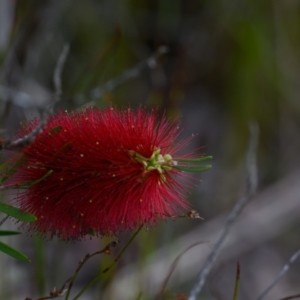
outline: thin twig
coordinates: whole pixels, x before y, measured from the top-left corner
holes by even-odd
[[[48,103],[47,107],[43,111],[41,115],[41,119],[39,124],[33,129],[31,133],[20,138],[14,141],[8,141],[4,143],[0,144],[0,149],[9,149],[7,150],[17,149],[21,148],[33,142],[34,138],[43,130],[43,128],[47,123],[49,117],[53,111],[54,105],[60,100],[62,92],[61,83],[61,75],[66,58],[69,50],[69,46],[65,45],[58,59],[54,72],[53,79],[55,89],[54,98],[49,105]]]
[[[136,78],[140,75],[141,71],[147,67],[152,68],[156,66],[158,58],[167,53],[169,50],[167,46],[160,46],[155,53],[146,60],[142,61],[135,66],[123,72],[123,74],[115,78],[108,81],[101,86],[94,89],[90,91],[89,95],[88,97],[92,100],[89,102],[84,104],[84,106],[91,106],[95,105],[95,101],[100,98],[106,93],[113,90],[122,84],[130,79]],[[81,100],[85,99],[85,95],[79,95],[76,97],[79,102],[84,102]]]
[[[108,272],[115,263],[117,263],[120,258],[130,245],[131,243],[138,234],[142,228],[144,226],[142,225],[141,225],[129,240],[124,247],[117,256],[111,264],[101,272],[104,273]]]
[[[3,144],[2,147],[4,149],[12,150],[13,149],[18,149],[23,147],[33,142],[34,138],[40,133],[45,125],[46,125],[48,117],[51,113],[49,108],[48,110],[43,111],[39,125],[37,125],[35,129],[33,129],[31,133],[20,138],[14,141],[9,141]]]
[[[65,300],[68,300],[69,295],[72,287],[77,276],[79,272],[85,263],[91,258],[96,255],[103,253],[110,253],[111,248],[115,247],[119,242],[120,241],[114,241],[110,243],[105,247],[105,248],[90,255],[91,254],[87,254],[79,263],[79,264],[72,277],[67,280],[65,284],[65,286],[68,281],[69,283]]]
[[[165,289],[170,278],[179,262],[181,258],[187,251],[196,246],[202,244],[202,242],[198,242],[194,244],[193,244],[187,248],[177,256],[175,260],[174,260],[166,277],[162,284],[158,294],[156,298],[154,299],[158,300],[162,298]]]
[[[56,67],[54,71],[53,78],[53,80],[55,88],[54,100],[54,104],[60,101],[60,100],[62,93],[62,85],[61,76],[65,62],[67,58],[69,51],[69,45],[67,44],[65,44],[61,53],[58,59]]]
[[[53,170],[49,170],[45,175],[38,179],[33,181],[30,181],[19,183],[7,185],[0,185],[0,191],[6,190],[9,189],[22,189],[29,188],[29,187],[34,185],[38,183],[43,180],[49,176],[53,173]]]
[[[257,187],[257,177],[256,154],[258,142],[258,128],[257,124],[251,124],[250,129],[250,133],[251,133],[246,161],[246,179],[245,190],[242,196],[235,205],[232,210],[227,219],[220,236],[215,245],[212,251],[205,262],[198,276],[197,280],[190,293],[188,300],[196,300],[197,295],[200,293],[202,288],[211,269],[214,262],[218,256],[220,252],[221,247],[231,228],[234,222],[241,213],[246,204],[252,199],[256,191]]]
[[[20,186],[19,182],[18,184],[4,185],[0,185],[0,191],[11,189],[14,189],[19,187]]]
[[[9,215],[7,215],[0,221],[0,225],[1,227],[4,223],[9,217]]]
[[[186,213],[181,215],[169,215],[165,214],[165,216],[172,218],[174,221],[177,218],[182,218],[199,219],[204,220],[204,218],[200,216],[200,214],[195,210],[191,210]]]
[[[111,264],[101,272],[91,281],[73,298],[73,300],[77,300],[85,291],[98,281],[102,275],[103,274],[109,271],[118,261],[122,255],[126,250],[134,239],[138,234],[142,228],[143,226],[142,224],[126,244],[124,247]]]
[[[279,281],[285,274],[289,269],[290,267],[296,260],[300,255],[300,249],[298,249],[290,258],[279,273],[274,280],[257,299],[258,300],[262,300],[268,293]],[[289,299],[293,299],[291,298],[286,298]]]
[[[45,296],[41,298],[36,299],[39,300],[43,300],[52,299],[63,296],[66,293],[67,289],[65,289],[65,287],[68,282],[71,278],[69,279],[65,282],[61,288],[61,289],[58,290],[54,287],[52,291],[51,291],[49,296]],[[32,300],[32,298],[26,297],[25,300]]]
[[[38,300],[42,300],[51,299],[55,298],[60,297],[66,294],[66,298],[64,299],[68,299],[69,294],[72,286],[80,270],[87,261],[92,257],[98,254],[105,253],[109,253],[111,248],[116,246],[119,242],[117,241],[113,241],[103,248],[103,249],[92,254],[88,254],[81,260],[80,261],[78,266],[73,275],[73,276],[66,280],[60,289],[58,290],[55,288],[51,291],[49,296],[45,296],[41,298],[37,299]],[[30,300],[32,299],[27,297],[25,300]],[[68,282],[69,284],[68,288],[66,288]]]

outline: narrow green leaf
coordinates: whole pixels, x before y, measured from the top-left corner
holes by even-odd
[[[237,261],[236,277],[235,283],[234,292],[232,300],[237,300],[238,298],[239,289],[240,283],[240,263],[238,262]]]
[[[183,171],[188,172],[202,172],[210,169],[211,167],[211,165],[204,165],[202,166],[173,166],[173,168]]]
[[[192,162],[199,163],[206,162],[212,160],[213,157],[211,156],[206,156],[204,157],[192,159],[176,159],[176,158],[173,160],[180,162],[187,162],[194,163]]]
[[[53,170],[49,170],[45,175],[38,179],[33,181],[23,182],[24,183],[20,184],[20,188],[28,188],[33,185],[38,183],[43,180],[49,176],[53,173]]]
[[[19,251],[4,243],[0,241],[0,251],[4,253],[22,261],[28,262],[30,261],[28,257]]]
[[[22,210],[16,207],[9,205],[5,203],[0,202],[0,211],[18,220],[26,222],[33,222],[37,220],[37,218],[33,215]]]
[[[15,231],[4,230],[0,230],[0,236],[4,236],[15,235],[21,234],[21,232]]]

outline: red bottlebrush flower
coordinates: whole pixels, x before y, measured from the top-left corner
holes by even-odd
[[[182,195],[183,187],[177,179],[185,174],[175,168],[176,162],[173,158],[186,142],[176,143],[179,132],[176,124],[168,122],[164,116],[159,123],[154,112],[148,113],[141,108],[136,111],[131,110],[119,111],[111,108],[105,110],[93,109],[70,113],[61,112],[50,118],[42,133],[35,138],[32,144],[25,147],[16,165],[16,172],[8,184],[22,184],[27,181],[32,183],[26,190],[18,193],[16,200],[20,208],[35,215],[39,220],[29,225],[29,230],[35,230],[44,235],[52,237],[56,235],[62,239],[79,239],[92,231],[100,235],[109,235],[116,234],[123,230],[135,228],[143,224],[153,224],[158,220],[178,213],[181,207],[186,210],[189,206]],[[20,136],[27,134],[37,125],[38,121],[33,121],[21,130]]]

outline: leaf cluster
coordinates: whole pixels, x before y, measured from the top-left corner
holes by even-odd
[[[28,222],[34,222],[38,219],[35,216],[18,208],[8,204],[0,202],[0,212],[1,212],[7,215],[0,223],[0,227],[9,216],[19,221]],[[0,242],[0,251],[4,253],[22,261],[29,262],[30,260],[26,255],[12,247],[1,241]],[[17,231],[4,230],[0,230],[0,236],[6,236],[17,235],[21,233]],[[8,178],[8,176],[13,174],[15,169],[14,165],[4,176],[0,177],[0,183],[3,184]],[[5,163],[0,166],[0,171],[7,167],[7,163]]]

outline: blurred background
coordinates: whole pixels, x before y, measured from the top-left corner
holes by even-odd
[[[64,109],[73,110],[85,106],[105,107],[112,103],[118,107],[157,107],[171,119],[180,119],[183,129],[182,138],[196,134],[189,147],[214,157],[212,170],[196,176],[200,182],[187,196],[204,220],[181,219],[163,222],[148,230],[142,230],[117,265],[79,299],[155,299],[176,257],[191,245],[200,243],[183,255],[168,283],[161,299],[186,299],[205,260],[221,231],[227,215],[242,193],[245,173],[245,155],[249,138],[249,122],[256,121],[260,129],[258,156],[259,188],[257,195],[245,209],[227,239],[220,256],[214,265],[199,299],[232,299],[237,261],[241,264],[240,300],[255,299],[272,281],[292,254],[300,247],[299,229],[300,223],[300,100],[300,1],[202,0],[126,0],[122,1],[70,0],[0,0],[0,133],[3,138],[12,138],[22,121],[38,116],[53,95],[53,71],[65,43],[71,45],[62,76],[64,94],[54,110]],[[31,263],[22,263],[0,253],[0,299],[35,299],[47,295],[54,287],[58,288],[70,277],[85,254],[99,250],[115,238],[92,239],[80,242],[45,241],[25,233],[21,236],[2,239],[31,257]],[[102,270],[107,267],[132,234],[128,233],[118,237],[122,244],[112,251],[112,256],[96,256],[84,266],[73,287],[73,297]],[[279,299],[299,293],[300,261],[294,263],[291,269],[265,299]],[[147,63],[148,58],[154,55],[160,46],[168,46],[169,52]],[[3,224],[2,229],[17,229],[12,220]],[[1,202],[14,196],[11,191],[0,194]],[[108,81],[120,77],[123,84],[104,85]],[[132,68],[136,71],[133,76],[124,73]]]

